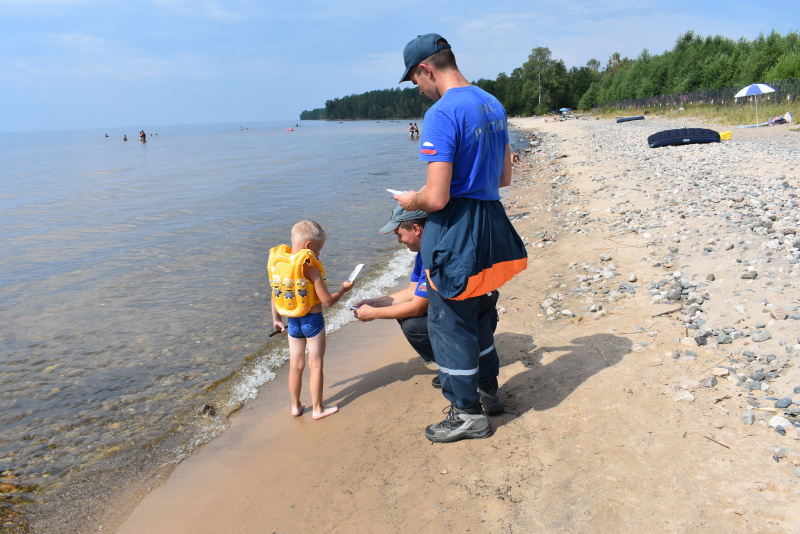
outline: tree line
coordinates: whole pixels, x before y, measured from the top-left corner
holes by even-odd
[[[737,41],[719,35],[703,37],[690,30],[680,36],[672,50],[653,56],[646,48],[633,60],[614,52],[603,69],[600,60],[590,59],[585,66],[567,69],[562,59],[553,59],[549,47],[533,48],[526,62],[509,74],[500,73],[495,80],[479,79],[473,83],[495,96],[502,102],[510,116],[542,115],[561,108],[587,110],[615,101],[707,89],[800,78],[800,35],[795,31],[783,36],[773,30],[768,36],[762,34],[752,42],[742,38]],[[415,88],[380,90],[326,101],[324,108],[301,112],[301,119],[345,120],[350,119],[412,119],[421,117],[432,103]]]

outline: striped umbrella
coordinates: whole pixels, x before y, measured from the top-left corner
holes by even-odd
[[[760,124],[758,117],[758,95],[774,92],[775,89],[765,84],[756,83],[745,87],[734,95],[735,98],[750,96],[755,96],[756,112],[757,119],[756,124]]]

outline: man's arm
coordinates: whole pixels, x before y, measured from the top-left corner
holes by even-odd
[[[422,210],[429,213],[441,210],[446,206],[450,198],[450,188],[453,167],[451,162],[428,162],[426,185],[418,191],[410,191],[393,196],[403,208],[408,211]]]
[[[362,321],[370,321],[376,319],[398,319],[410,317],[419,317],[426,313],[429,299],[415,295],[416,282],[412,282],[409,287],[392,295],[378,299],[372,299],[372,305],[362,300],[363,304],[357,302],[358,309],[353,311],[357,318]],[[392,299],[390,304],[386,304],[386,299]]]
[[[513,166],[511,158],[511,153],[509,143],[506,146],[506,151],[502,173],[501,174],[500,187],[505,187],[510,185],[512,180],[512,168]]]

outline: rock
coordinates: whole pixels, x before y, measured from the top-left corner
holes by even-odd
[[[724,344],[731,344],[733,341],[733,337],[727,334],[722,333],[724,334],[720,334],[717,338],[717,343],[721,345]]]
[[[774,407],[780,409],[784,409],[789,407],[792,403],[792,399],[790,398],[782,398],[775,401]]]
[[[763,342],[771,339],[771,333],[767,330],[759,330],[750,336],[753,342]]]
[[[721,378],[728,377],[730,374],[730,370],[726,368],[717,367],[712,370],[712,375],[718,377],[723,377]]]
[[[715,281],[715,276],[712,272],[712,274],[707,275],[706,280],[709,281]]]
[[[760,391],[761,389],[762,382],[758,381],[749,381],[751,382],[746,382],[744,385],[746,389],[753,391]]]
[[[752,425],[755,421],[755,416],[754,412],[750,411],[746,411],[740,416],[740,420],[745,424],[748,425]]]
[[[786,309],[781,307],[777,307],[770,310],[770,314],[774,319],[779,320],[783,320],[787,319],[789,315]]]
[[[758,274],[757,271],[747,271],[741,275],[741,279],[749,280],[753,280],[757,278]]]
[[[775,428],[779,426],[783,427],[785,429],[791,428],[792,426],[791,422],[783,416],[776,416],[778,415],[772,417],[769,421],[769,426]]]
[[[717,385],[718,381],[716,377],[714,376],[709,376],[711,377],[706,377],[702,382],[703,386],[706,388],[712,388]]]
[[[681,340],[682,344],[686,346],[695,347],[699,346],[699,344],[697,340],[699,338],[690,337],[686,337]]]
[[[695,399],[695,397],[688,391],[684,390],[684,391],[679,392],[674,398],[675,401],[680,402],[687,402],[692,403]]]

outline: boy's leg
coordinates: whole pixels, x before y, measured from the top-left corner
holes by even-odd
[[[320,419],[337,412],[338,406],[323,406],[324,375],[323,370],[324,356],[326,345],[326,334],[324,328],[316,336],[307,339],[309,352],[310,384],[310,389],[312,400],[313,411],[312,415],[314,419]]]
[[[298,416],[302,414],[304,406],[300,401],[300,397],[302,385],[302,377],[305,366],[305,358],[306,338],[295,338],[288,335],[288,341],[290,353],[289,388],[291,403],[291,411],[293,415]]]

